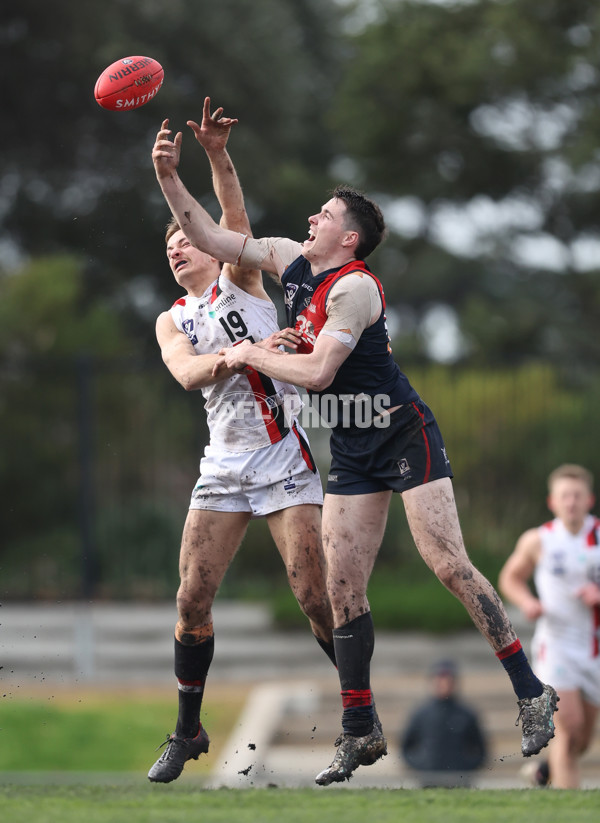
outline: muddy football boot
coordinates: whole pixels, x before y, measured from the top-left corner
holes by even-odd
[[[179,777],[186,762],[191,759],[197,760],[200,754],[208,752],[210,742],[206,732],[202,726],[197,736],[193,738],[186,738],[180,737],[175,734],[169,735],[162,746],[166,745],[166,749],[148,772],[148,777],[151,782],[169,783]]]
[[[318,785],[326,786],[334,782],[342,782],[349,779],[357,767],[361,765],[371,765],[387,753],[387,743],[382,733],[381,726],[377,721],[370,734],[361,737],[357,737],[344,733],[335,742],[338,750],[330,766],[316,776],[315,781]]]
[[[522,719],[522,741],[521,748],[523,756],[528,757],[537,753],[543,748],[547,746],[549,741],[554,737],[555,729],[553,715],[557,708],[559,698],[552,686],[545,685],[542,694],[537,697],[520,699],[518,703],[520,709],[516,724]]]

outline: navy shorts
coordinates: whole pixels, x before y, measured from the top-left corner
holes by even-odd
[[[347,495],[366,494],[389,490],[401,493],[415,487],[440,478],[453,476],[441,433],[432,412],[422,401],[418,400],[401,407],[391,414],[389,426],[382,428],[337,428],[332,431],[330,445],[332,460],[325,493]]]

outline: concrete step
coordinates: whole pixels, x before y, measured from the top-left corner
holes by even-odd
[[[6,604],[0,608],[0,652],[4,677],[18,671],[20,677],[56,679],[62,682],[75,681],[113,682],[117,680],[166,682],[172,679],[173,631],[177,617],[174,604],[133,604],[94,603],[90,604]],[[292,673],[298,676],[327,676],[332,666],[318,647],[309,629],[292,633],[274,630],[268,610],[264,605],[216,601],[213,612],[215,631],[215,654],[210,677],[255,682]],[[391,675],[426,670],[435,659],[448,654],[448,648],[465,667],[498,669],[499,665],[485,641],[474,630],[446,637],[435,637],[413,633],[380,632],[377,637],[372,670]]]
[[[331,762],[335,750],[333,744],[340,730],[341,702],[338,683],[333,677],[325,680],[301,682],[296,680],[282,681],[255,688],[231,738],[213,772],[212,785],[241,787],[274,785],[283,786],[314,786],[314,776]],[[528,783],[521,771],[527,762],[520,753],[521,731],[514,725],[517,714],[516,700],[504,674],[466,672],[463,676],[462,696],[478,711],[488,739],[489,755],[486,765],[472,777],[472,785],[481,788],[527,787]],[[409,788],[420,784],[404,762],[399,749],[398,738],[410,711],[424,698],[429,686],[422,676],[409,675],[391,680],[374,676],[378,711],[388,742],[388,756],[370,767],[358,769],[350,783],[340,787],[372,787]],[[600,786],[600,738],[597,738],[582,763],[583,786],[590,788]]]

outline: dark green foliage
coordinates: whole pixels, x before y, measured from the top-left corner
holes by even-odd
[[[185,395],[161,364],[153,328],[156,316],[180,295],[164,260],[163,228],[169,214],[151,169],[150,149],[163,116],[184,133],[182,178],[216,217],[207,161],[185,123],[199,118],[205,94],[239,120],[230,141],[256,234],[305,235],[307,216],[317,211],[333,184],[344,180],[377,195],[389,215],[390,237],[369,261],[385,287],[395,357],[438,417],[455,473],[455,489],[466,542],[472,558],[492,579],[522,530],[545,519],[545,476],[561,461],[582,461],[600,476],[597,436],[600,282],[594,256],[600,205],[598,48],[600,11],[592,0],[478,0],[466,3],[385,2],[365,4],[312,0],[221,0],[119,0],[108,4],[23,0],[0,11],[0,58],[4,148],[0,176],[0,476],[3,492],[0,555],[2,597],[78,597],[83,570],[94,575],[94,596],[166,598],[176,587],[179,536],[206,435],[200,394]],[[158,97],[137,112],[110,113],[92,99],[95,79],[117,57],[139,53],[157,58],[165,67],[165,84]],[[264,595],[286,586],[284,572],[264,523],[253,523],[221,591],[229,595]],[[392,580],[437,586],[413,547],[400,500],[395,498],[377,568]],[[432,353],[432,318],[441,307],[454,318],[461,346],[444,339]],[[546,258],[529,263],[517,243],[543,237],[554,246]],[[397,198],[409,198],[418,218],[411,231],[393,219]],[[592,244],[585,266],[579,261],[583,241]],[[454,216],[451,230],[442,231],[441,213]],[[432,368],[432,358],[461,366]],[[327,473],[327,455],[319,456],[321,473]]]

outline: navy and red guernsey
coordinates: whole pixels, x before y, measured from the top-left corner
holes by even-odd
[[[322,395],[336,395],[338,399],[338,408],[332,428],[343,425],[352,427],[364,413],[364,401],[371,404],[370,412],[380,413],[386,409],[417,401],[419,396],[393,359],[385,318],[385,300],[382,286],[363,261],[356,260],[339,268],[331,269],[314,276],[309,261],[301,255],[289,265],[282,276],[288,325],[301,333],[302,339],[297,351],[302,354],[312,352],[317,338],[327,320],[326,305],[331,288],[341,278],[348,274],[360,272],[372,277],[377,285],[382,303],[382,312],[375,323],[364,330],[351,353],[340,367],[332,383],[320,393],[311,392],[312,403]],[[325,410],[322,403],[320,410],[323,416]]]

